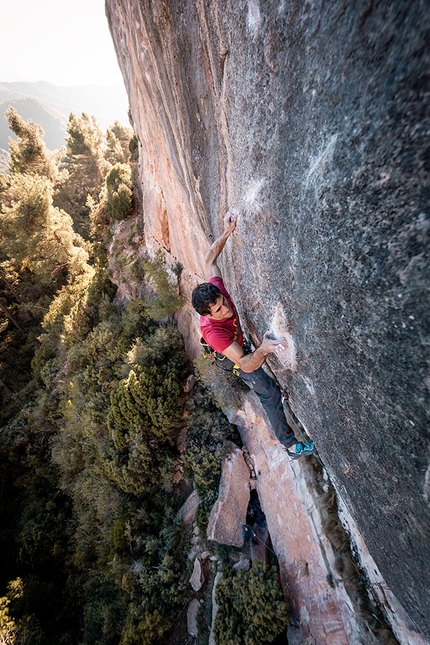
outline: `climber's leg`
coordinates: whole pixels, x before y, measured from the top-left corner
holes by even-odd
[[[239,374],[243,381],[257,394],[268,417],[274,432],[278,440],[283,444],[285,448],[289,448],[297,443],[294,432],[288,424],[283,410],[282,397],[279,387],[261,367],[253,372],[247,373],[239,369]]]

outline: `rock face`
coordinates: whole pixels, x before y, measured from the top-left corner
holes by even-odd
[[[202,277],[202,259],[211,241],[221,232],[221,216],[229,205],[240,209],[239,223],[222,256],[223,273],[249,335],[256,344],[266,329],[289,336],[289,356],[270,359],[270,367],[289,393],[290,405],[316,443],[321,459],[386,581],[419,630],[430,637],[430,572],[428,550],[430,539],[430,471],[428,447],[428,248],[429,214],[426,76],[430,65],[425,46],[429,7],[420,0],[374,3],[339,0],[323,3],[246,0],[242,2],[189,0],[106,0],[107,14],[129,96],[132,115],[141,147],[141,176],[147,247],[164,247],[167,257],[184,265],[181,287],[186,294]],[[196,349],[196,318],[186,309],[180,322],[191,356]],[[274,526],[268,526],[275,543]]]

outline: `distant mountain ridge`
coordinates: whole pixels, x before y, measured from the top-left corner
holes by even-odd
[[[129,125],[127,113],[128,105],[125,90],[121,85],[114,86],[82,85],[70,87],[63,87],[42,81],[34,83],[30,82],[6,82],[0,83],[0,112],[3,116],[9,106],[13,105],[20,115],[27,120],[31,119],[40,125],[45,132],[45,140],[48,147],[53,150],[58,148],[65,143],[66,128],[70,112],[78,116],[83,112],[95,116],[100,127],[106,130],[116,119],[125,125]],[[0,118],[0,148],[7,151],[9,138],[12,134],[9,129],[5,118]]]

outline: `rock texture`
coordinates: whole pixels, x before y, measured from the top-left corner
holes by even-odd
[[[182,520],[187,527],[191,526],[194,521],[196,513],[200,500],[197,491],[193,491],[187,499],[184,504],[181,508],[179,512]]]
[[[203,584],[204,580],[204,576],[202,570],[201,562],[198,556],[194,562],[193,571],[189,581],[192,588],[195,592],[199,591]]]
[[[290,404],[317,446],[319,454],[373,560],[416,627],[430,637],[430,573],[428,547],[430,540],[428,322],[428,80],[429,58],[426,43],[429,8],[422,0],[379,2],[336,0],[330,3],[271,0],[216,1],[190,0],[106,0],[107,14],[129,96],[132,115],[141,147],[140,166],[147,247],[163,247],[169,260],[183,263],[182,288],[186,294],[202,277],[202,259],[211,241],[220,233],[221,216],[229,205],[242,213],[235,233],[223,253],[222,269],[249,336],[257,343],[267,327],[290,338],[290,355],[270,361],[270,367],[288,391]],[[187,309],[180,322],[191,355],[196,349],[196,319]],[[277,511],[273,510],[270,532],[279,549],[284,533],[274,534]],[[281,478],[279,505],[286,499],[291,481]],[[255,458],[264,462],[261,445]]]
[[[239,547],[243,545],[242,527],[246,522],[246,518],[250,495],[250,471],[244,460],[243,453],[239,448],[235,448],[223,463],[218,498],[212,509],[209,519],[207,531],[207,539],[226,545]]]
[[[197,615],[200,608],[200,604],[199,600],[194,598],[190,603],[187,610],[187,624],[188,634],[194,638],[196,638],[198,634]]]
[[[352,569],[342,576],[338,562],[339,553],[333,547],[326,530],[327,515],[323,504],[316,503],[312,479],[308,473],[312,458],[297,462],[290,462],[279,444],[272,439],[252,400],[244,403],[243,408],[231,419],[240,426],[253,458],[258,472],[257,489],[271,534],[274,549],[278,556],[283,586],[287,591],[292,620],[288,630],[288,641],[290,645],[300,645],[305,642],[338,645],[349,643],[361,643],[365,645],[374,645],[385,641],[386,635],[377,631],[373,633],[366,627],[369,617],[361,607],[367,602],[358,582],[362,576],[356,576]],[[365,547],[360,542],[360,534],[349,516],[345,520],[357,542],[354,546],[362,551],[360,561],[370,578],[370,597],[382,595],[379,599],[395,635],[402,645],[426,645],[427,641],[418,634],[412,621],[404,614],[373,560],[363,553]]]

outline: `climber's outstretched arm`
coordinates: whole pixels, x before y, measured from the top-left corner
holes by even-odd
[[[205,257],[205,267],[204,271],[206,280],[208,280],[212,277],[217,276],[221,277],[221,272],[217,264],[217,260],[223,249],[226,243],[228,238],[235,229],[237,222],[237,215],[229,212],[224,216],[224,231],[221,237],[218,238],[211,246]]]
[[[237,365],[244,372],[249,373],[254,371],[261,367],[265,360],[268,354],[275,353],[285,350],[288,344],[285,337],[275,340],[268,338],[269,332],[265,332],[261,345],[253,352],[249,354],[245,354],[243,349],[238,343],[234,342],[225,350],[224,349],[223,354]]]

